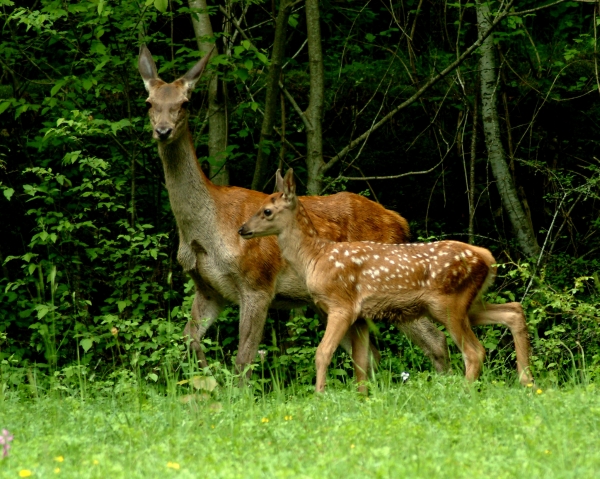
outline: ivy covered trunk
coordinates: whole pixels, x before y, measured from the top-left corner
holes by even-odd
[[[269,155],[273,149],[272,140],[275,123],[279,90],[279,84],[285,50],[286,36],[288,21],[291,10],[291,4],[289,0],[282,0],[276,22],[275,36],[269,68],[269,75],[267,81],[266,91],[265,110],[261,130],[256,164],[251,188],[257,190],[262,190],[267,173]]]
[[[306,161],[308,173],[307,186],[308,195],[317,195],[321,193],[322,189],[323,146],[322,141],[322,122],[324,99],[324,72],[321,40],[320,19],[318,0],[306,0],[306,13],[310,78],[310,92],[309,103],[306,114],[311,126],[307,131]]]
[[[480,50],[479,64],[482,112],[481,111],[488,157],[504,209],[508,216],[515,232],[518,243],[522,251],[530,258],[539,255],[540,249],[533,230],[520,201],[506,161],[506,156],[501,139],[501,132],[498,118],[497,105],[498,74],[496,66],[493,33],[484,40]],[[489,3],[478,1],[476,5],[479,35],[489,29],[492,22]]]
[[[229,174],[226,162],[227,134],[228,128],[224,84],[214,72],[210,79],[208,87],[208,115],[209,133],[208,144],[210,171],[210,178],[216,185],[229,185]],[[211,57],[218,55],[218,50],[212,40],[214,36],[212,27],[208,13],[208,8],[206,0],[189,0],[189,6],[195,13],[191,13],[193,26],[199,51],[204,55],[212,51]]]

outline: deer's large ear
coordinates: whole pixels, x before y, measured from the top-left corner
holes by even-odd
[[[212,47],[214,48],[208,53],[191,68],[180,80],[184,82],[187,91],[187,95],[185,95],[189,97],[189,95],[202,75],[205,68],[208,63],[213,52],[216,47]]]
[[[156,65],[148,48],[142,43],[140,49],[138,61],[138,68],[143,80],[145,88],[149,93],[153,86],[157,81],[161,81],[159,77],[158,77]]]
[[[295,203],[296,197],[296,186],[294,178],[293,170],[291,167],[286,173],[286,174],[282,181],[283,185],[282,189],[284,198],[288,200],[291,203]]]
[[[282,176],[281,175],[281,171],[279,168],[276,172],[276,187],[278,192],[284,192],[284,180]]]

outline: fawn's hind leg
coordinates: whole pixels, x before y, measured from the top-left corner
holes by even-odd
[[[477,380],[481,373],[482,366],[485,355],[485,350],[471,328],[471,324],[465,307],[459,299],[453,299],[449,298],[436,305],[435,309],[431,309],[431,315],[438,321],[444,325],[458,347],[462,352],[465,365],[465,376],[467,380],[472,381]]]
[[[517,362],[517,368],[520,382],[524,385],[532,383],[533,379],[530,370],[529,359],[530,345],[525,316],[521,304],[517,302],[513,302],[504,304],[491,304],[476,300],[471,307],[468,314],[471,325],[502,324],[509,328],[513,337],[516,352]]]

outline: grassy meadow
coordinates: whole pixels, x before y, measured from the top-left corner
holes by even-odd
[[[256,478],[364,478],[432,478],[597,477],[600,472],[600,395],[594,384],[553,388],[540,385],[524,388],[495,381],[483,381],[470,387],[457,375],[442,377],[424,373],[389,387],[373,387],[368,398],[358,396],[351,385],[331,387],[324,395],[316,395],[306,386],[263,394],[235,387],[219,387],[209,394],[179,387],[170,393],[158,394],[155,390],[134,388],[121,394],[91,397],[48,395],[35,398],[5,397],[0,403],[0,427],[14,434],[10,456],[0,461],[0,477],[139,478],[167,477]]]

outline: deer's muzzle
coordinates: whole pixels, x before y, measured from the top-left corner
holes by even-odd
[[[238,234],[244,238],[245,239],[249,239],[253,237],[253,232],[248,230],[248,229],[245,223],[238,231]]]

